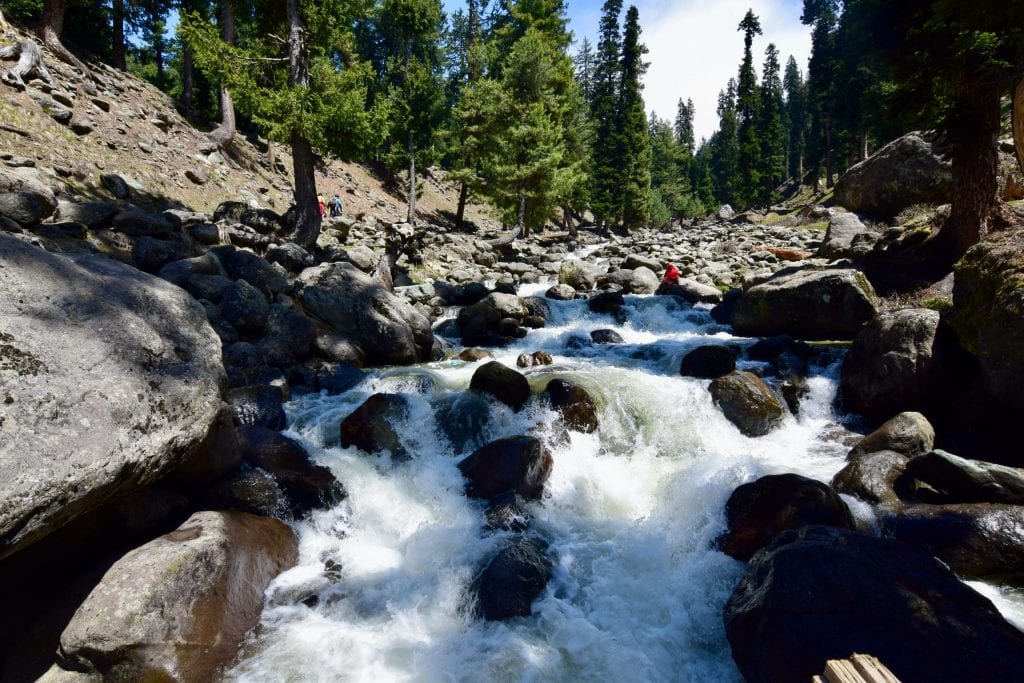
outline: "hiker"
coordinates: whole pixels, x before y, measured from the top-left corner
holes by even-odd
[[[325,203],[324,199],[322,195],[318,195],[317,199],[318,201],[318,206],[321,218],[324,218],[326,215],[326,210]]]
[[[336,218],[342,215],[342,204],[339,195],[335,194],[331,200],[329,205],[330,211],[330,215],[332,218]]]
[[[666,272],[661,280],[661,284],[668,286],[678,285],[681,273],[678,270],[672,263],[668,263],[667,266]]]

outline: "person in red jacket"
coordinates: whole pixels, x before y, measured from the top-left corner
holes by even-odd
[[[661,283],[669,286],[674,285],[678,285],[681,273],[678,270],[672,263],[668,263],[667,266],[666,272],[662,278]]]

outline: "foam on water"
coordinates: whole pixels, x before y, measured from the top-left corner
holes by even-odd
[[[476,444],[552,424],[555,415],[535,398],[518,414],[501,405],[491,406],[480,437],[457,453],[437,419],[437,405],[466,389],[478,364],[453,361],[373,373],[344,396],[302,396],[288,406],[290,434],[309,446],[317,461],[331,468],[350,494],[343,504],[295,524],[300,538],[300,565],[274,580],[260,629],[226,679],[241,681],[721,681],[740,680],[723,633],[722,609],[744,566],[711,547],[724,528],[724,503],[735,486],[767,473],[796,472],[826,481],[843,465],[846,447],[829,439],[838,418],[833,412],[838,362],[814,369],[799,418],[787,417],[782,427],[756,440],[742,435],[713,404],[703,381],[678,376],[680,358],[700,343],[748,344],[712,322],[706,310],[689,308],[668,297],[627,297],[627,322],[588,313],[585,302],[551,302],[552,323],[496,354],[497,359],[514,367],[517,355],[543,349],[554,355],[554,365],[525,370],[536,394],[551,378],[565,377],[585,387],[598,403],[601,428],[595,435],[571,433],[569,442],[552,445],[555,464],[542,501],[530,505],[533,530],[549,541],[556,574],[529,617],[494,624],[473,618],[466,590],[481,567],[507,536],[482,530],[483,503],[466,499],[457,463]],[[402,463],[338,446],[338,423],[366,398],[378,390],[407,393],[411,407],[408,419],[395,426],[413,459]],[[626,343],[565,351],[569,337],[613,327]],[[324,566],[340,568],[340,581]]]

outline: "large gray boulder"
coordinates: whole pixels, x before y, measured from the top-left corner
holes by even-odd
[[[112,260],[91,255],[72,260],[45,251],[0,234],[0,406],[0,501],[0,558],[19,550],[68,522],[120,496],[145,487],[172,472],[211,431],[221,405],[221,389],[224,379],[219,340],[207,322],[204,309],[181,288]]]
[[[857,239],[862,235],[877,239],[878,232],[870,228],[854,213],[839,213],[830,219],[824,238],[817,252],[817,256],[831,260],[846,258],[850,258],[857,261],[872,248],[873,240],[863,238]]]
[[[0,194],[11,193],[31,197],[32,205],[38,207],[41,217],[45,218],[53,214],[57,207],[57,200],[50,186],[40,176],[39,172],[33,168],[0,168]]]
[[[558,283],[570,285],[577,291],[588,291],[595,287],[601,271],[592,264],[576,259],[568,259],[561,263],[558,275]]]
[[[948,203],[952,190],[951,164],[941,156],[935,143],[927,140],[919,132],[911,132],[886,145],[870,157],[849,169],[838,181],[835,187],[835,201],[843,207],[882,220],[890,220],[903,209],[916,204],[937,204]]]
[[[297,279],[297,295],[306,310],[355,342],[366,355],[367,363],[375,365],[404,365],[429,360],[433,343],[433,334],[429,320],[408,302],[393,294],[373,279],[349,263],[339,262],[305,269]]]
[[[878,305],[875,291],[862,272],[851,269],[832,270],[801,270],[779,276],[751,288],[742,295],[732,313],[730,321],[737,334],[748,336],[771,336],[784,334],[803,339],[824,340],[852,339],[863,324],[875,315]]]
[[[927,413],[939,401],[948,400],[947,391],[951,390],[950,370],[956,359],[955,350],[940,329],[940,313],[927,309],[905,309],[880,313],[867,324],[855,338],[842,366],[841,381],[844,404],[849,410],[877,419],[886,419],[904,411],[919,411]]]
[[[76,612],[61,636],[59,658],[63,668],[102,675],[103,680],[169,680],[200,681],[213,680],[219,669],[233,661],[247,632],[258,624],[265,589],[276,575],[296,564],[298,551],[295,533],[279,520],[237,512],[196,512],[176,530],[129,552],[111,567]]]
[[[499,344],[512,338],[507,332],[516,332],[530,312],[523,299],[513,294],[508,294],[495,292],[487,295],[478,302],[461,309],[458,316],[458,323],[462,340],[464,345],[490,345]]]
[[[1024,231],[1016,231],[988,239],[972,248],[957,264],[953,296],[954,305],[950,322],[961,344],[978,359],[983,384],[987,392],[1020,413],[1024,413],[1024,298]]]

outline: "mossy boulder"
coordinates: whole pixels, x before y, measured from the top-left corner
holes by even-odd
[[[1024,412],[1024,323],[1024,231],[1016,231],[976,245],[957,263],[953,299],[953,308],[949,321],[963,347],[978,358],[983,384],[988,393],[1020,412]]]

